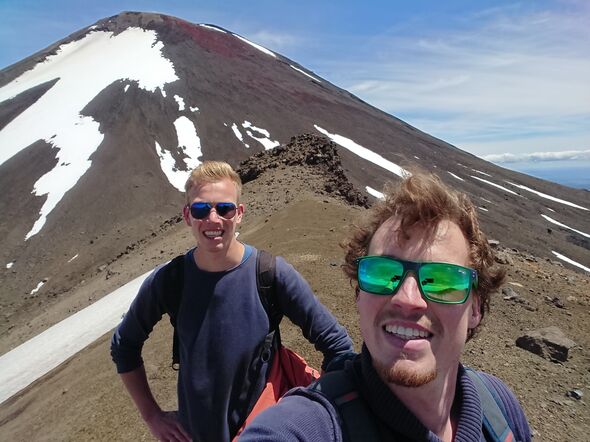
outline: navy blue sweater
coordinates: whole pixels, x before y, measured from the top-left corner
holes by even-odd
[[[239,442],[311,442],[315,441],[332,442],[342,442],[343,438],[340,421],[340,416],[330,401],[318,391],[303,388],[306,393],[290,395],[294,389],[276,405],[259,414],[240,436]],[[364,345],[360,363],[351,364],[345,369],[356,371],[355,378],[360,379],[359,389],[362,396],[367,402],[371,411],[392,433],[395,441],[417,441],[440,442],[440,438],[425,427],[416,417],[391,391],[378,375],[372,365],[371,356]],[[482,414],[481,403],[475,386],[466,373],[464,367],[459,366],[456,396],[458,411],[458,420],[454,442],[472,442],[485,441],[482,426]],[[513,394],[499,379],[484,373],[480,373],[501,399],[507,414],[507,421],[514,434],[515,441],[531,441],[529,426],[523,411]]]
[[[240,402],[239,394],[255,351],[269,331],[269,321],[258,295],[256,281],[256,250],[247,245],[241,265],[224,272],[208,272],[200,270],[195,264],[192,250],[185,255],[185,276],[183,296],[177,319],[177,328],[179,339],[180,367],[178,381],[179,419],[195,441],[226,441],[231,439],[230,428],[236,428],[241,418],[236,408]],[[336,355],[352,351],[352,343],[345,330],[317,299],[304,279],[284,259],[276,257],[276,292],[280,308],[291,321],[302,329],[303,334],[324,356],[324,367]],[[163,314],[162,308],[157,301],[159,291],[164,289],[159,267],[146,279],[133,303],[112,337],[111,353],[119,374],[133,370],[142,364],[141,352],[144,341]],[[263,368],[260,378],[256,380],[255,394],[259,394],[264,387],[267,368]]]

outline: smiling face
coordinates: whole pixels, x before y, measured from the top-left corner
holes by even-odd
[[[457,370],[459,359],[467,338],[467,330],[476,326],[480,322],[479,301],[473,292],[464,304],[452,305],[437,304],[423,299],[418,288],[418,282],[413,274],[409,274],[403,282],[394,296],[382,296],[370,294],[361,290],[357,299],[361,332],[365,343],[372,357],[374,367],[385,382],[410,387],[421,386],[433,380],[439,375],[453,375]],[[395,218],[391,218],[379,227],[372,239],[369,248],[369,255],[385,255],[407,260],[445,262],[469,267],[469,249],[467,241],[458,226],[453,222],[441,221],[433,238],[427,238],[418,229],[410,230],[408,239],[401,243],[396,231],[398,223]]]
[[[197,253],[203,258],[203,262],[210,260],[219,263],[225,262],[235,254],[241,251],[240,245],[236,239],[235,234],[237,225],[241,222],[244,210],[243,205],[238,203],[238,193],[235,183],[228,179],[223,179],[216,182],[204,183],[190,189],[188,196],[189,205],[195,202],[208,202],[214,207],[218,202],[233,202],[237,207],[235,214],[230,220],[219,215],[213,207],[209,213],[204,219],[196,219],[191,215],[189,207],[184,207],[183,214],[186,224],[190,227],[198,245]]]

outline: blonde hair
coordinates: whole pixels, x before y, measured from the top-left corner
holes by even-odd
[[[220,181],[224,179],[229,179],[236,185],[238,203],[241,195],[242,182],[239,176],[228,163],[220,161],[205,161],[194,169],[191,173],[185,184],[185,192],[187,204],[190,204],[190,191],[194,188],[206,183],[212,183]]]
[[[366,224],[355,229],[348,241],[342,244],[345,251],[345,263],[343,267],[344,272],[357,287],[357,266],[355,259],[367,255],[372,238],[379,227],[386,221],[394,216],[400,221],[399,228],[396,233],[399,239],[409,238],[408,232],[415,227],[423,229],[427,238],[435,234],[439,223],[445,219],[458,225],[469,244],[470,266],[478,272],[478,284],[476,292],[481,302],[480,312],[482,317],[489,308],[491,294],[501,286],[505,278],[505,269],[494,266],[494,255],[485,235],[480,228],[476,210],[467,195],[447,187],[435,174],[419,172],[403,179],[398,185],[387,184],[385,192],[385,198],[371,207]],[[475,330],[470,330],[468,338],[472,337]]]

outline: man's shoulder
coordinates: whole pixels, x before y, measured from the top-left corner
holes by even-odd
[[[251,424],[247,426],[245,431],[240,438],[240,441],[272,441],[276,440],[291,441],[341,441],[341,434],[337,413],[330,401],[321,393],[308,387],[299,387],[290,391],[280,400],[278,404],[267,409],[257,416]]]

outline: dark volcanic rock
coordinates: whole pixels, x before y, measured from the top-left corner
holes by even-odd
[[[577,344],[566,336],[558,327],[552,326],[546,328],[530,332],[523,336],[519,337],[516,341],[517,346],[529,351],[549,360],[563,362],[567,361],[569,350]]]
[[[242,162],[237,170],[244,183],[250,182],[267,170],[281,167],[303,165],[310,166],[318,169],[325,178],[324,191],[341,197],[351,204],[364,207],[370,206],[367,197],[355,189],[344,173],[337,147],[334,143],[322,137],[309,134],[292,137],[289,143],[269,151],[263,151]]]

